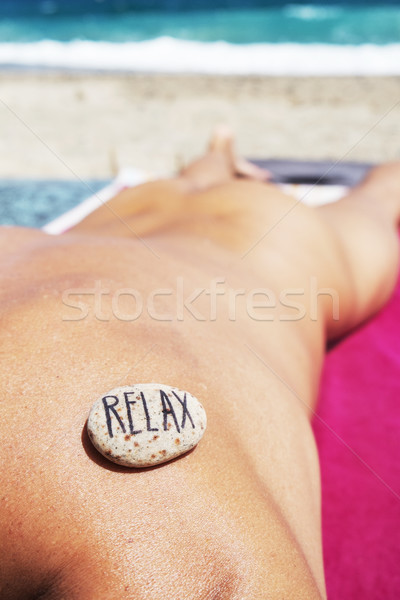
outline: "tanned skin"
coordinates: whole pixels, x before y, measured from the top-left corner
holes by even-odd
[[[34,229],[3,227],[0,234],[1,256],[2,357],[0,419],[2,466],[0,485],[0,595],[3,600],[159,600],[214,600],[317,599],[326,597],[321,544],[319,464],[310,422],[316,403],[320,373],[327,341],[344,334],[376,312],[391,296],[398,269],[397,225],[400,212],[400,164],[378,167],[344,199],[326,207],[308,208],[268,182],[268,174],[235,157],[231,133],[220,128],[213,137],[208,152],[174,179],[149,183],[123,192],[62,236],[51,236]],[[91,447],[84,426],[92,403],[115,386],[154,381],[186,389],[200,399],[208,415],[208,429],[195,451],[156,468],[132,470],[111,464]],[[137,310],[131,291],[139,292],[146,304],[136,319],[128,317]],[[179,294],[186,300],[197,289],[205,289],[192,304],[180,305]],[[211,307],[212,289],[221,291]]]

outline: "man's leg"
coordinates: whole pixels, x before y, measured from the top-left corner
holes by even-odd
[[[174,224],[188,209],[188,205],[196,203],[196,197],[210,190],[218,189],[225,184],[231,183],[239,178],[256,181],[268,181],[270,173],[236,155],[233,143],[233,136],[229,129],[220,126],[214,133],[205,154],[182,169],[178,176],[164,180],[158,180],[124,190],[111,200],[88,216],[69,231],[90,234],[111,235],[121,237],[145,236],[153,233],[169,224]]]
[[[212,138],[207,153],[189,165],[175,179],[156,181],[126,190],[78,224],[70,231],[89,234],[144,237],[169,228],[179,231],[185,230],[211,237],[224,245],[231,244],[234,230],[235,251],[246,261],[248,249],[251,263],[263,264],[263,247],[278,246],[281,252],[285,245],[288,256],[294,241],[310,246],[311,259],[306,269],[310,276],[317,275],[325,288],[329,287],[339,295],[340,319],[336,320],[330,297],[321,298],[321,304],[326,304],[327,337],[334,338],[351,329],[374,313],[387,301],[394,287],[398,270],[398,241],[397,226],[400,216],[400,162],[374,168],[363,182],[340,201],[314,209],[305,206],[284,194],[274,185],[260,183],[267,180],[270,174],[240,158],[235,153],[232,134],[226,128],[218,128]],[[298,252],[294,247],[293,260]],[[303,236],[297,235],[300,228]]]
[[[340,275],[338,279],[338,286],[340,293],[341,313],[339,321],[330,321],[329,326],[330,336],[335,337],[344,333],[369,317],[382,307],[391,295],[398,276],[399,252],[398,224],[400,219],[400,162],[373,168],[361,184],[351,190],[347,196],[335,203],[321,207],[317,210],[333,233],[340,262]]]

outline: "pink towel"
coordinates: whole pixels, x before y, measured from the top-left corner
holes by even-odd
[[[329,351],[323,373],[318,413],[313,423],[320,454],[322,479],[322,509],[324,558],[329,600],[398,600],[400,596],[400,278],[393,299],[380,313]]]

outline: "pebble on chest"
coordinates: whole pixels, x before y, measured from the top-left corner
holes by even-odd
[[[93,444],[100,453],[110,460],[118,464],[136,468],[152,466],[168,461],[191,450],[199,442],[205,431],[207,423],[205,410],[198,400],[188,392],[169,386],[153,383],[119,387],[110,391],[95,402],[90,412],[87,425],[88,435]]]

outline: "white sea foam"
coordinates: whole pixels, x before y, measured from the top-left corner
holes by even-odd
[[[210,43],[180,40],[167,37],[161,37],[150,41],[118,43],[83,41],[74,41],[65,43],[48,40],[32,43],[0,43],[0,67],[10,66],[70,69],[75,70],[96,70],[142,72],[176,73],[288,75],[400,75],[400,44],[378,46],[367,44],[359,46],[346,46],[315,44],[258,44],[236,45],[221,41]]]

